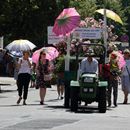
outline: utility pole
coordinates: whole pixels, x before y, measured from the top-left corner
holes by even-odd
[[[106,5],[106,0],[104,3],[104,25],[103,32],[104,36],[103,34],[104,41],[104,45],[106,49],[105,58],[105,64],[107,61],[107,23],[106,12],[107,14]]]

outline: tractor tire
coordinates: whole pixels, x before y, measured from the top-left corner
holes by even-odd
[[[99,89],[99,96],[98,105],[99,113],[106,113],[106,107],[107,109],[106,104],[106,88],[104,87],[100,88]]]
[[[79,92],[79,88],[77,88],[73,87],[72,89],[71,87],[71,111],[76,112],[78,108],[78,98]]]

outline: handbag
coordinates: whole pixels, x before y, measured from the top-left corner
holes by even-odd
[[[52,75],[50,74],[44,74],[44,81],[51,81],[52,77]]]

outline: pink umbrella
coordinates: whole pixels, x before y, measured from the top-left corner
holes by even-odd
[[[122,53],[123,52],[118,51],[119,63],[119,67],[120,69],[124,67],[126,63],[124,59],[124,57]]]
[[[37,63],[39,59],[39,56],[41,51],[45,51],[46,55],[46,58],[50,61],[56,58],[57,56],[58,58],[59,53],[56,48],[52,47],[44,47],[40,49],[35,51],[32,56],[32,61],[35,63]]]
[[[66,8],[66,10],[65,8],[57,18],[55,21],[54,27],[53,28],[53,32],[58,36],[62,36],[69,35],[78,25],[79,27],[80,21],[80,16],[76,10],[74,9],[76,8]]]

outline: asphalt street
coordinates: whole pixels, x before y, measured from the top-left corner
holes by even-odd
[[[122,104],[123,100],[123,94],[121,90],[121,87],[119,87],[118,100],[118,107],[114,108],[114,105],[110,108],[108,108],[106,113],[104,114],[98,113],[97,108],[97,103],[94,103],[90,105],[86,108],[76,113],[72,112],[68,109],[63,108],[64,100],[58,100],[57,98],[57,94],[56,87],[54,84],[51,89],[50,87],[47,91],[47,94],[45,100],[45,105],[39,105],[39,90],[37,90],[33,88],[29,88],[29,92],[28,96],[27,105],[23,107],[22,102],[20,105],[16,105],[17,97],[18,99],[17,92],[17,88],[15,82],[13,78],[4,77],[0,77],[0,82],[6,85],[2,86],[1,85],[2,93],[0,93],[0,130],[36,130],[34,129],[41,130],[94,130],[129,130],[130,128],[130,122],[129,124],[130,118],[130,104],[124,105]],[[129,103],[130,101],[130,96],[129,98]]]

